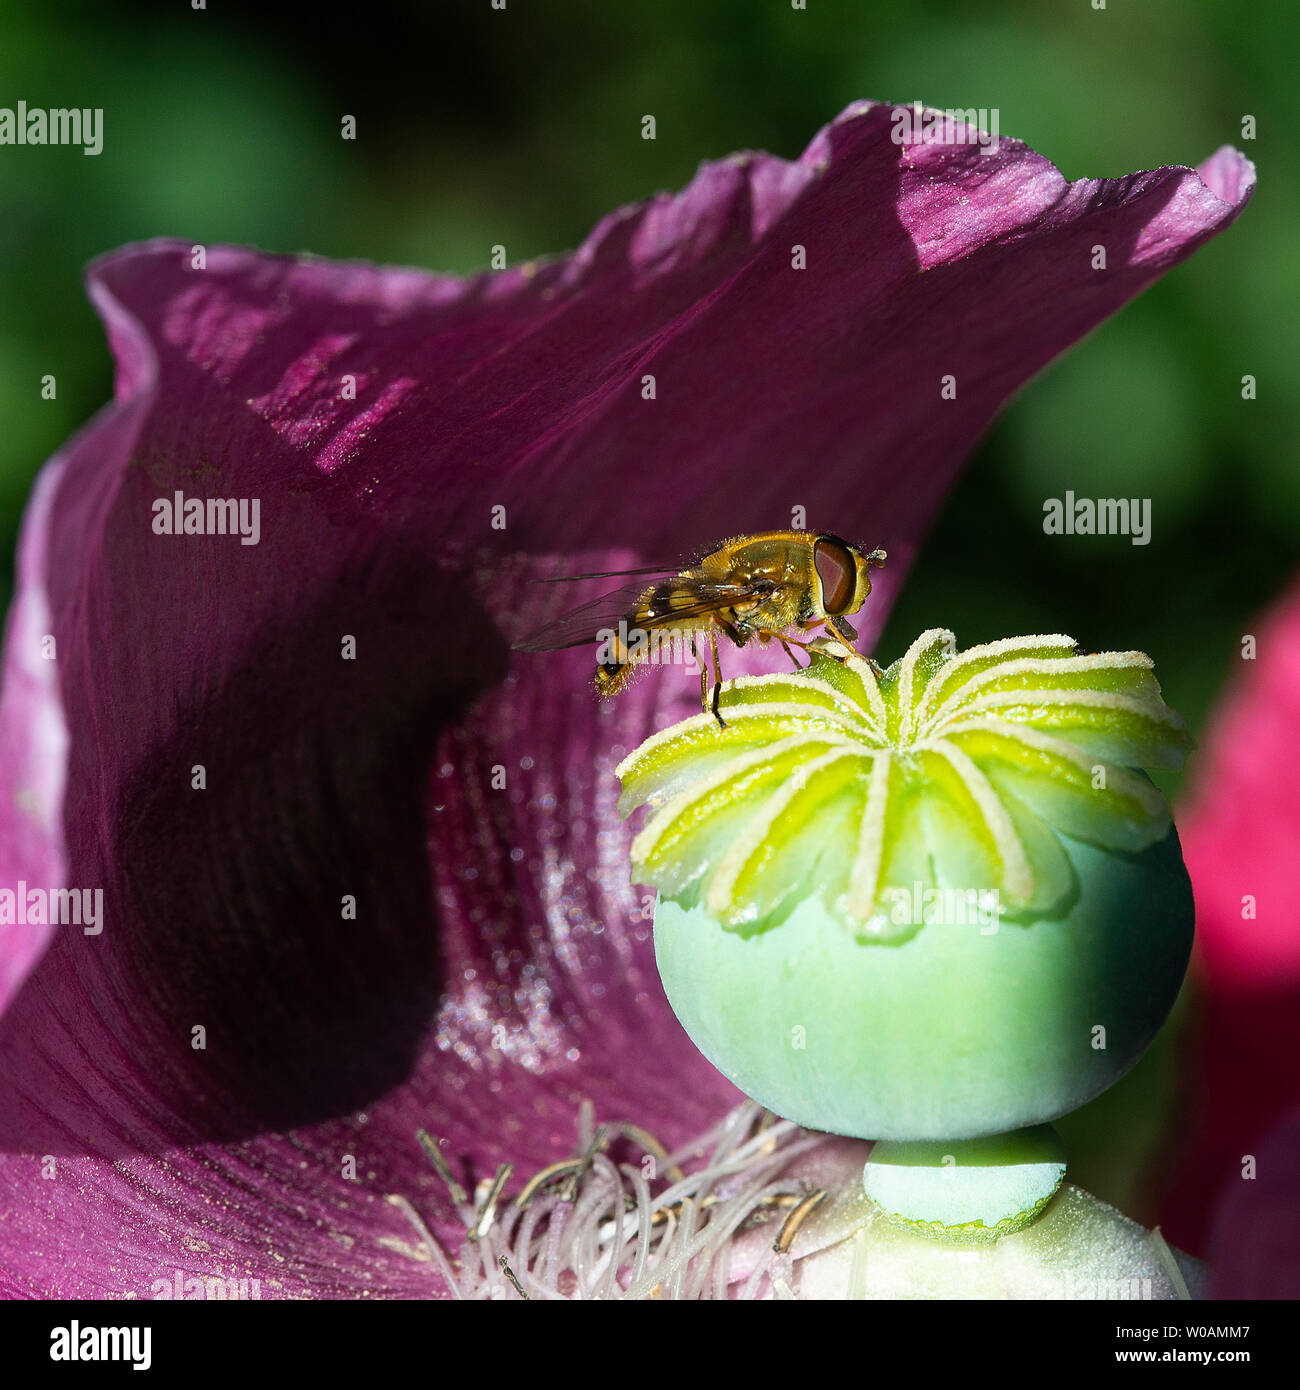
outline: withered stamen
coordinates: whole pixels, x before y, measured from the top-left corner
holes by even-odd
[[[503,1255],[498,1260],[499,1266],[520,1297],[525,1301],[530,1301],[528,1296],[509,1264],[507,1256]]]
[[[455,1178],[436,1140],[425,1129],[418,1129],[417,1138],[437,1173],[447,1187],[455,1205],[465,1205],[469,1199],[465,1190]]]
[[[778,1255],[784,1255],[789,1251],[803,1223],[812,1212],[827,1196],[826,1189],[818,1189],[802,1200],[787,1216],[774,1243],[773,1248]]]
[[[622,1133],[645,1152],[650,1154],[665,1166],[664,1170],[668,1178],[674,1182],[682,1181],[685,1175],[681,1167],[671,1161],[670,1155],[665,1146],[646,1129],[630,1123],[623,1123],[620,1127]]]
[[[467,1238],[472,1241],[480,1240],[490,1229],[494,1219],[497,1202],[506,1183],[514,1172],[513,1164],[507,1163],[500,1166],[484,1201],[475,1224],[467,1233]]]
[[[570,1202],[575,1201],[579,1185],[589,1169],[596,1154],[604,1150],[608,1141],[608,1131],[606,1126],[602,1125],[596,1129],[591,1142],[586,1151],[578,1156],[578,1166],[566,1180],[561,1189],[561,1199]]]
[[[526,1208],[541,1188],[556,1178],[582,1168],[584,1163],[584,1159],[567,1159],[550,1165],[536,1172],[514,1200],[515,1206],[521,1209]]]
[[[579,1153],[532,1173],[518,1196],[506,1195],[514,1169],[505,1163],[459,1207],[468,1230],[456,1256],[445,1254],[408,1202],[395,1198],[420,1236],[421,1244],[457,1298],[498,1299],[510,1288],[522,1299],[694,1298],[727,1296],[730,1240],[739,1232],[784,1217],[776,1251],[758,1262],[736,1291],[738,1297],[797,1297],[797,1265],[789,1251],[801,1223],[823,1195],[800,1183],[789,1165],[826,1140],[791,1123],[766,1119],[755,1102],[745,1102],[692,1142],[670,1152],[637,1125],[597,1126],[590,1106],[579,1116]],[[614,1135],[656,1157],[655,1176],[648,1177],[637,1163],[617,1166],[602,1153]],[[435,1139],[420,1131],[420,1142],[450,1191],[457,1188]]]

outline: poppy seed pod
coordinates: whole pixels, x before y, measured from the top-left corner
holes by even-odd
[[[1191,743],[1180,718],[1163,704],[1148,658],[1137,652],[1086,655],[1062,635],[1009,639],[957,653],[951,632],[926,632],[885,672],[850,654],[816,653],[807,673],[735,680],[723,695],[724,728],[702,715],[653,736],[621,764],[624,813],[646,802],[653,810],[632,848],[634,878],[657,886],[655,952],[669,1001],[697,1047],[735,1084],[773,1110],[812,1128],[877,1140],[967,1139],[1042,1123],[1075,1109],[1115,1082],[1147,1048],[1173,1003],[1190,954],[1194,910],[1190,887],[1166,804],[1141,769],[1178,766]]]

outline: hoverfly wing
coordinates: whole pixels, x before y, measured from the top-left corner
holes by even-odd
[[[530,652],[557,650],[592,643],[598,640],[597,635],[602,629],[617,630],[620,619],[626,620],[636,608],[650,585],[645,582],[627,584],[598,598],[569,609],[557,618],[534,629],[513,644],[514,650]]]
[[[627,585],[571,610],[557,619],[530,632],[513,644],[514,650],[530,652],[556,650],[598,642],[601,631],[617,631],[620,621],[646,629],[670,627],[676,622],[701,618],[752,598],[755,590],[744,583],[709,580],[660,570],[648,570],[643,573],[660,576],[658,583],[644,581]],[[651,616],[637,611],[647,593],[670,585],[672,600],[661,613]]]
[[[555,583],[646,575],[675,576],[681,573],[685,566],[670,568],[662,566],[648,566],[633,569],[543,577],[535,582]]]

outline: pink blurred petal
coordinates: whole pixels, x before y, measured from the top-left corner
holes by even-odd
[[[1197,905],[1196,947],[1192,964],[1199,1016],[1188,1099],[1192,1128],[1174,1165],[1179,1177],[1161,1218],[1171,1239],[1195,1251],[1203,1249],[1217,1195],[1238,1183],[1241,1161],[1300,1099],[1300,920],[1294,911],[1295,845],[1300,836],[1300,790],[1294,776],[1300,712],[1300,584],[1248,629],[1258,642],[1256,658],[1243,662],[1220,705],[1195,765],[1196,782],[1178,822]]]
[[[1300,828],[1300,785],[1284,771],[1296,765],[1300,704],[1300,588],[1296,586],[1250,630],[1257,641],[1256,659],[1243,661],[1217,715],[1212,735],[1199,762],[1195,789],[1180,824],[1199,909],[1198,936],[1200,958],[1206,975],[1223,987],[1300,986],[1300,923],[1293,910],[1295,844]]]

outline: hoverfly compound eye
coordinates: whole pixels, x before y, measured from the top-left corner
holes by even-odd
[[[822,607],[827,615],[834,616],[844,613],[852,601],[855,593],[857,576],[857,567],[852,553],[846,543],[833,536],[819,536],[814,544],[814,561],[822,592]]]

